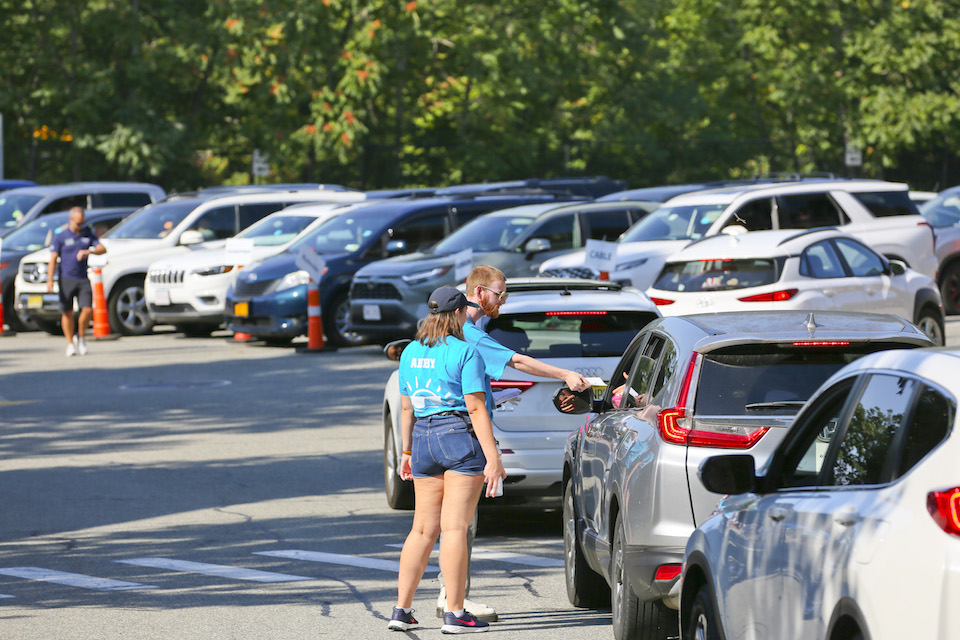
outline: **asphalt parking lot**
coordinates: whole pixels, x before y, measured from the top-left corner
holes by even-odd
[[[90,343],[90,355],[66,359],[63,339],[31,332],[0,340],[0,626],[3,638],[277,638],[384,634],[395,596],[396,564],[411,514],[389,510],[383,498],[380,414],[383,384],[395,366],[374,346],[321,354],[299,354],[293,349],[234,343],[222,331],[207,339],[188,339],[169,331],[150,336]],[[485,510],[474,556],[473,595],[500,610],[501,620],[492,630],[507,637],[553,638],[561,628],[587,640],[611,637],[609,611],[581,611],[569,605],[564,591],[559,517],[555,513]],[[438,633],[440,623],[433,615],[437,587],[430,574],[414,604],[425,627],[411,635],[419,638]],[[948,345],[960,345],[960,318],[947,322]]]

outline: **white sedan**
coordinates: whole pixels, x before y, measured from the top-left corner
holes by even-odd
[[[698,473],[707,490],[726,495],[715,514],[696,530],[686,546],[681,595],[682,638],[771,638],[899,640],[905,638],[944,640],[957,638],[960,622],[957,596],[960,590],[960,432],[957,423],[957,399],[960,395],[960,349],[887,350],[863,357],[835,373],[807,403],[764,468],[757,472],[749,455],[714,456],[702,462]]]
[[[944,314],[938,286],[931,278],[907,268],[901,262],[888,260],[852,236],[833,228],[805,231],[783,230],[712,236],[689,244],[669,258],[648,294],[665,316],[727,311],[756,310],[862,311],[897,315],[915,323],[938,344],[944,344]]]

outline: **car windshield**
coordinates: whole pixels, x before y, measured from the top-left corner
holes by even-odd
[[[699,239],[718,218],[727,205],[723,204],[706,204],[702,205],[674,206],[664,205],[646,216],[624,233],[618,241],[622,242],[632,242],[666,240]]]
[[[54,234],[66,226],[69,221],[69,213],[57,213],[45,215],[12,232],[2,240],[3,249],[14,251],[36,251],[49,245]]]
[[[360,210],[355,212],[342,214],[325,222],[292,245],[287,251],[297,253],[304,244],[311,247],[318,253],[330,253],[355,252],[372,237],[379,237],[397,217],[396,211],[378,211]]]
[[[960,190],[952,191],[948,193],[942,193],[933,199],[920,206],[920,212],[929,223],[935,227],[939,227],[960,226]]]
[[[699,416],[788,415],[796,413],[802,404],[835,372],[847,364],[866,354],[886,349],[912,347],[912,345],[875,342],[838,346],[834,343],[828,346],[805,345],[797,346],[783,344],[753,345],[727,348],[707,353],[703,360],[695,403],[695,414]]]
[[[140,239],[155,239],[165,237],[199,205],[195,200],[188,202],[171,202],[154,204],[144,208],[127,218],[103,236],[107,238]]]
[[[753,259],[731,259],[697,260],[667,263],[652,288],[665,291],[686,292],[717,291],[734,290],[760,286],[775,283],[779,278],[778,261],[771,258],[757,258]]]
[[[309,216],[271,216],[262,220],[241,233],[236,237],[252,239],[255,246],[274,246],[284,244],[292,240],[309,225],[317,219]]]
[[[456,253],[466,249],[471,249],[475,251],[495,251],[509,248],[537,218],[530,216],[482,216],[465,225],[445,239],[440,242],[432,249],[432,253],[443,255]]]
[[[489,321],[486,328],[488,334],[501,344],[518,353],[537,358],[567,358],[620,357],[632,339],[644,326],[657,317],[655,313],[646,311],[608,311],[602,310],[564,311],[509,314],[505,313]]]
[[[35,205],[42,199],[40,196],[21,194],[0,193],[0,227],[7,228],[16,227],[24,215]]]

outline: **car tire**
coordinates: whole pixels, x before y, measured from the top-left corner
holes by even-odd
[[[148,314],[144,294],[144,276],[134,276],[123,277],[112,289],[108,303],[109,320],[112,330],[127,336],[147,335],[151,332],[155,324]]]
[[[611,606],[614,637],[618,640],[666,640],[678,634],[679,621],[677,612],[667,608],[661,601],[641,602],[633,592],[625,575],[625,536],[622,515],[618,515],[615,528],[615,535],[611,560]]]
[[[944,271],[940,279],[940,290],[945,313],[949,315],[960,314],[960,260],[949,265]]]
[[[389,409],[385,415],[384,424],[385,431],[383,461],[385,493],[388,505],[394,510],[412,510],[415,506],[414,490],[412,481],[406,481],[401,479],[398,472],[399,462],[396,451],[395,439],[391,416]]]
[[[939,312],[928,305],[922,308],[918,314],[915,323],[919,328],[939,346],[945,345],[945,330],[942,317]]]
[[[584,608],[604,608],[610,601],[610,587],[602,576],[589,567],[584,556],[577,537],[577,518],[573,498],[573,482],[568,482],[564,489],[562,510],[563,518],[564,572],[568,599],[573,606]]]
[[[717,618],[712,599],[707,586],[702,586],[697,592],[692,603],[688,618],[683,626],[683,640],[711,640],[720,638]]]
[[[4,289],[2,302],[3,310],[3,322],[14,332],[20,332],[37,330],[38,326],[30,321],[22,318],[16,310],[14,298],[15,291],[13,285],[8,285],[7,289]]]
[[[349,322],[350,304],[348,295],[344,292],[336,296],[330,306],[330,312],[324,316],[324,328],[328,339],[334,346],[343,347],[359,346],[365,343],[365,337],[345,330]]]

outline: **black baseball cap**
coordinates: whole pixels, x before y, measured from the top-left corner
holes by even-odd
[[[464,294],[454,287],[448,286],[441,286],[432,293],[428,301],[428,308],[432,314],[444,312],[450,312],[459,310],[467,306],[478,308],[478,305],[467,300]]]

